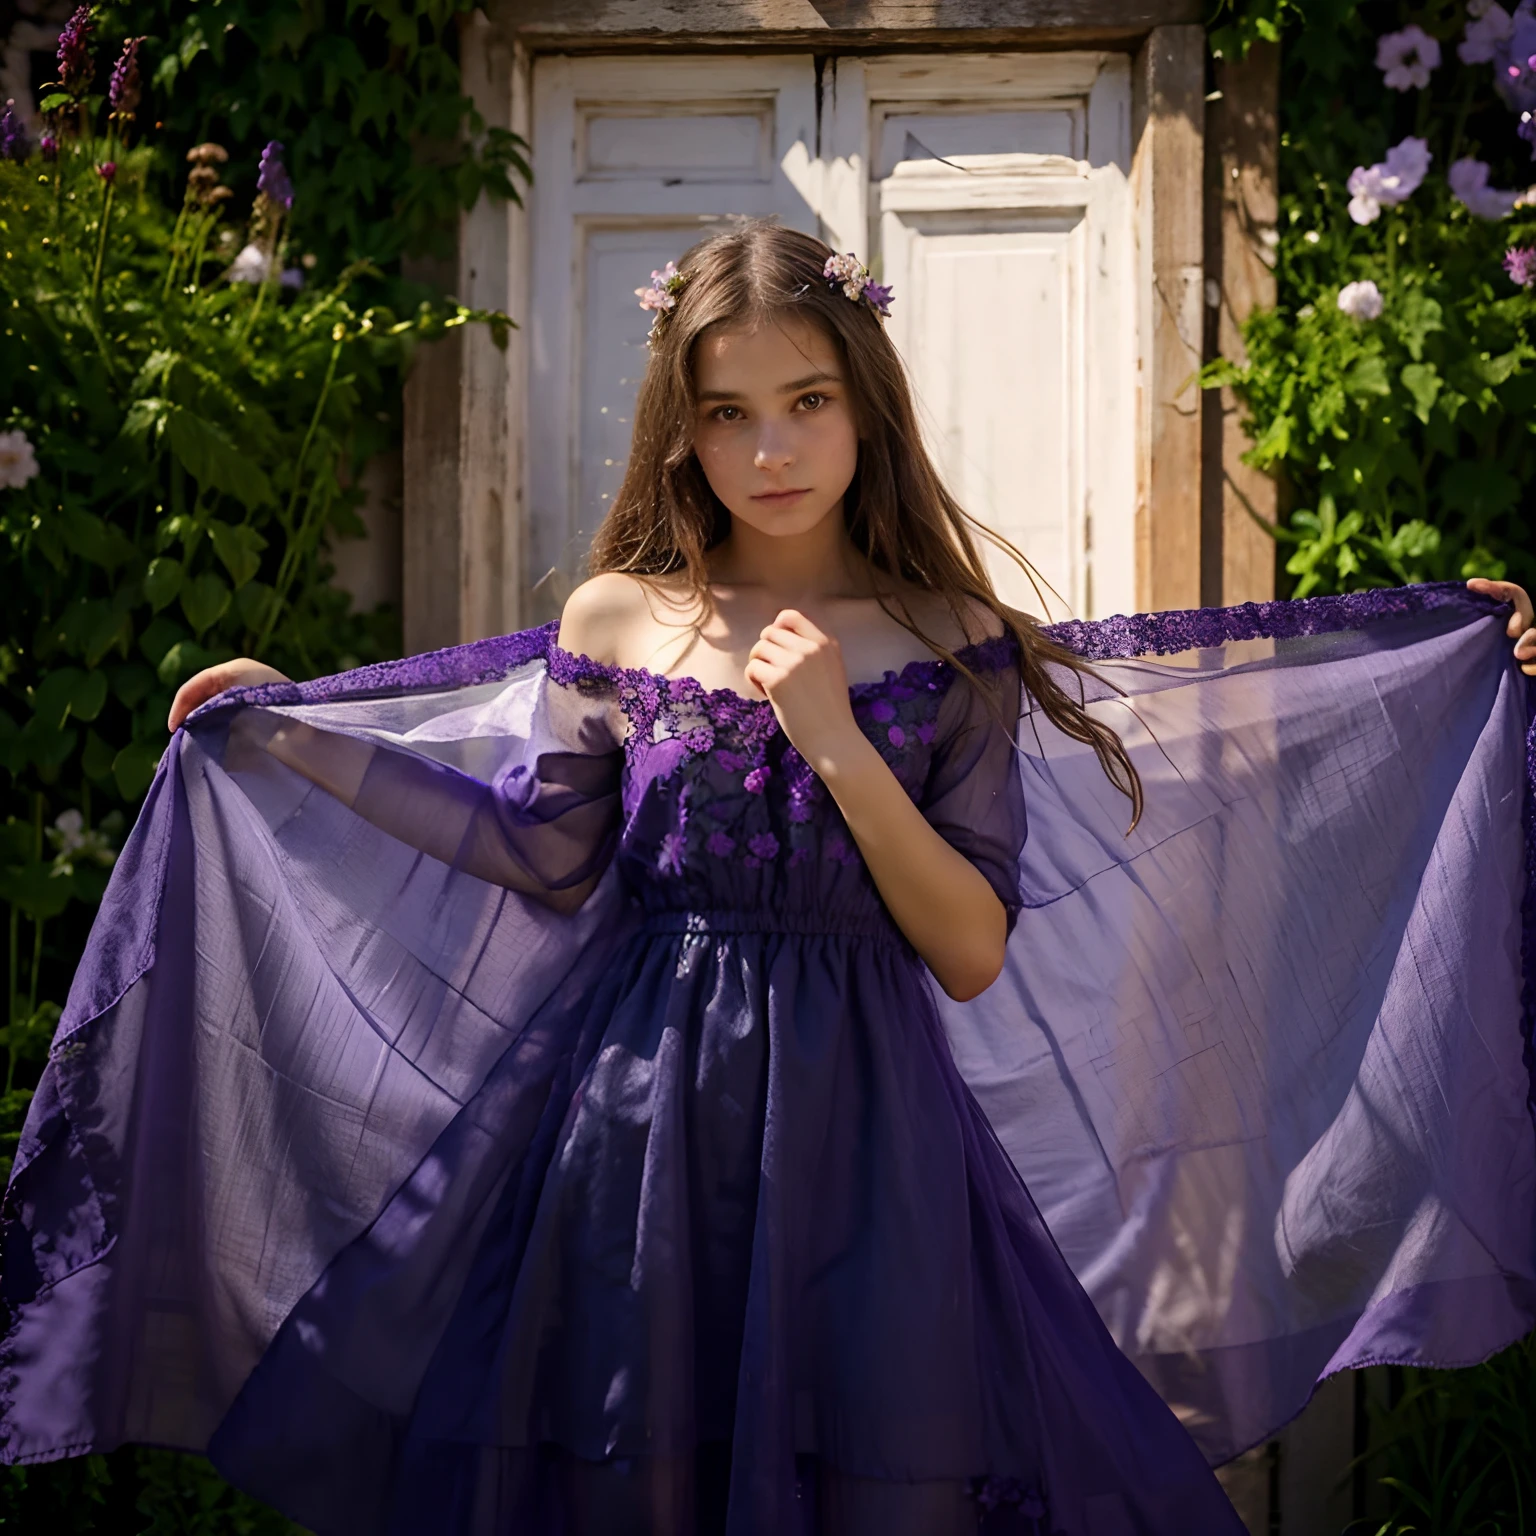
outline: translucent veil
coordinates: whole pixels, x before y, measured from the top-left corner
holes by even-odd
[[[1530,691],[1510,663],[1501,610],[1457,587],[1060,626],[1059,637],[1102,666],[1096,710],[1125,734],[1148,790],[1138,828],[1089,755],[1027,714],[1017,734],[1030,828],[1019,871],[1025,901],[1002,980],[975,1002],[943,1008],[956,1061],[1113,1333],[1219,1460],[1293,1415],[1326,1371],[1381,1360],[1463,1364],[1517,1338],[1536,1319],[1536,1162],[1522,1021],[1523,805],[1530,816]],[[224,695],[174,738],[95,925],[24,1134],[5,1211],[0,1456],[26,1462],[136,1441],[204,1450],[280,1328],[358,1234],[456,1200],[475,1197],[437,1177],[445,1138],[473,1136],[476,1096],[496,1069],[558,1101],[573,1052],[562,1032],[631,916],[608,861],[623,813],[617,711],[551,671],[548,627],[339,677]],[[425,1357],[442,1326],[432,1309],[411,1321]],[[442,1254],[441,1316],[463,1274]],[[358,1382],[358,1393],[398,1394],[403,1384]]]

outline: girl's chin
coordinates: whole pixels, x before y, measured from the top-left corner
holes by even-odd
[[[814,493],[807,492],[795,497],[778,500],[750,500],[739,510],[732,508],[733,518],[759,532],[772,537],[791,537],[811,532],[825,521],[834,509],[815,504]]]

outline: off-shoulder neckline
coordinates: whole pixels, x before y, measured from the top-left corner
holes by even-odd
[[[706,704],[722,701],[758,709],[771,709],[771,700],[753,698],[727,686],[708,689],[692,675],[673,676],[648,669],[601,662],[584,654],[564,649],[552,636],[548,644],[546,662],[569,674],[569,680],[600,679],[619,685],[645,680],[665,690],[672,701]],[[878,678],[850,683],[849,694],[855,700],[898,686],[917,686],[956,671],[942,656],[913,658],[900,669],[888,669]],[[960,647],[953,653],[957,660],[974,671],[1000,670],[1013,661],[1016,643],[1011,633],[1006,632]]]

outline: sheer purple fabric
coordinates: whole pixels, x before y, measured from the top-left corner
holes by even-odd
[[[6,1460],[28,1462],[136,1441],[208,1450],[229,1475],[320,1532],[589,1531],[1166,1533],[1241,1529],[1159,1390],[1216,1460],[1283,1422],[1326,1371],[1378,1359],[1460,1364],[1523,1334],[1536,1307],[1536,1171],[1520,1000],[1530,707],[1493,605],[1446,586],[1061,628],[1062,639],[1104,664],[1095,710],[1126,734],[1148,789],[1138,829],[1088,754],[1026,710],[1014,744],[995,722],[1017,708],[1006,646],[972,648],[978,688],[935,661],[853,689],[856,718],[936,828],[984,872],[1015,919],[1005,978],[970,1005],[940,1000],[885,911],[832,802],[761,703],[568,655],[548,628],[306,684],[226,694],[174,740],[105,900],[24,1134],[6,1207],[0,1431]]]

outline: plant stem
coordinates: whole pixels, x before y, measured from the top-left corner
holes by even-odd
[[[305,464],[323,412],[339,361],[343,338],[339,334],[334,337],[332,350],[321,390],[294,469],[294,483],[284,521],[289,537],[288,547],[284,554],[257,646],[258,650],[265,646],[270,636],[301,557],[302,534],[307,533],[311,519],[307,508],[303,529],[295,530],[293,522]],[[312,493],[310,504],[311,509],[318,499]],[[329,498],[323,504],[328,508]]]
[[[99,232],[91,290],[91,299],[94,306],[99,297],[104,257],[115,190],[114,182],[106,181],[104,188]]]

